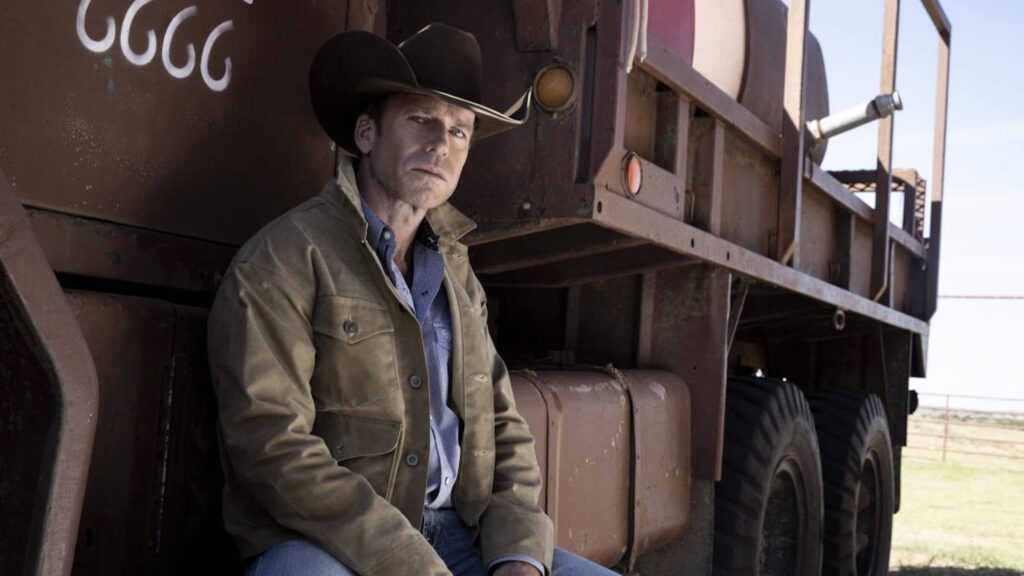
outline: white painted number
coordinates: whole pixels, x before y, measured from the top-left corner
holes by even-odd
[[[127,60],[133,64],[140,66],[144,66],[152,61],[156,53],[157,47],[157,40],[156,33],[152,30],[147,31],[148,43],[145,53],[137,53],[133,51],[129,43],[130,31],[136,15],[141,8],[154,0],[135,0],[128,9],[125,15],[120,35],[120,46],[123,53]]]
[[[193,43],[187,44],[188,62],[182,66],[175,65],[170,58],[175,34],[184,21],[198,13],[198,8],[194,5],[181,10],[171,21],[164,32],[161,44],[155,31],[151,29],[146,32],[147,46],[143,53],[134,52],[130,44],[131,30],[135,17],[142,8],[155,0],[134,0],[124,15],[120,36],[120,47],[123,54],[128,61],[137,66],[145,66],[153,61],[160,45],[161,59],[167,73],[177,79],[185,79],[193,73],[196,67],[196,49]],[[224,58],[224,72],[222,78],[214,79],[209,72],[209,60],[215,43],[224,34],[233,30],[233,21],[228,20],[215,27],[207,38],[202,51],[200,67],[201,76],[208,87],[213,91],[220,92],[226,90],[231,81],[233,64],[230,57]],[[85,48],[95,53],[104,53],[111,49],[117,39],[117,24],[113,15],[106,18],[106,32],[101,40],[91,38],[85,28],[85,23],[91,0],[81,0],[77,13],[76,30],[79,39]],[[244,0],[246,4],[252,5],[254,0]]]
[[[165,68],[171,76],[180,79],[186,78],[194,71],[196,58],[195,48],[193,44],[189,43],[187,47],[188,55],[188,63],[182,67],[177,67],[171,62],[170,55],[170,48],[173,41],[174,35],[178,28],[184,20],[196,14],[198,10],[194,5],[184,9],[175,16],[166,29],[162,49],[162,60]]]
[[[226,21],[215,28],[211,33],[203,49],[201,63],[201,73],[204,80],[211,89],[218,92],[225,90],[230,82],[232,71],[232,62],[230,57],[225,58],[224,64],[225,68],[223,78],[215,80],[209,75],[208,62],[213,45],[221,35],[233,29],[233,21]]]
[[[114,44],[116,33],[116,24],[113,17],[108,16],[106,21],[107,25],[107,30],[103,40],[94,40],[88,36],[85,26],[85,22],[86,16],[91,0],[82,0],[77,13],[76,29],[79,39],[88,50],[97,53],[101,53],[110,49]]]

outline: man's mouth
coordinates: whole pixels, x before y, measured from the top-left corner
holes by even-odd
[[[426,167],[415,167],[412,171],[423,173],[434,177],[439,179],[443,181],[447,181],[447,179],[441,171],[437,169]]]

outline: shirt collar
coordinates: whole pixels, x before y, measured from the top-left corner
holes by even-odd
[[[375,213],[365,200],[363,196],[359,195],[362,210],[367,222],[367,229],[366,240],[375,251],[384,244],[394,244],[393,232]],[[439,239],[428,221],[424,219],[417,230],[415,240],[433,251],[439,251]]]

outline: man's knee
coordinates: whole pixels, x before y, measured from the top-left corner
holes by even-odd
[[[330,554],[308,540],[291,540],[277,545],[252,561],[246,569],[245,576],[357,576],[351,571]]]

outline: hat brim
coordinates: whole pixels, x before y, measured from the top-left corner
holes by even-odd
[[[310,73],[310,91],[314,112],[323,129],[340,148],[357,157],[360,152],[354,141],[355,123],[358,115],[373,98],[391,93],[406,93],[432,96],[472,111],[477,116],[472,141],[477,141],[522,125],[528,120],[531,103],[531,89],[526,90],[512,106],[503,113],[482,104],[426,87],[420,86],[411,68],[398,48],[385,39],[371,33],[360,31],[349,31],[337,35],[325,43],[314,58]]]

